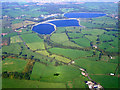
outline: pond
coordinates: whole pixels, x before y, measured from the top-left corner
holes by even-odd
[[[107,14],[99,13],[77,13],[73,12],[75,13],[72,12],[70,13],[65,13],[64,16],[68,18],[92,18],[104,16]]]

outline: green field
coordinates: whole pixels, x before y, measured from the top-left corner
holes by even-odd
[[[2,79],[2,88],[66,88],[65,84],[63,83],[52,83],[37,81],[29,80],[25,80],[13,79],[9,79],[6,78]]]
[[[53,54],[50,56],[48,57],[54,58],[59,61],[61,61],[65,63],[67,63],[71,62],[71,60],[65,57],[58,55]]]
[[[80,74],[80,70],[70,65],[71,66],[62,65],[64,66],[46,66],[42,65],[39,63],[35,63],[31,76],[31,80],[37,80],[49,82],[65,82],[73,79],[79,76]],[[60,74],[58,76],[54,76],[54,74],[57,74],[55,73]]]
[[[100,35],[104,33],[105,32],[107,31],[100,29],[84,29],[86,30],[82,30],[81,33],[86,34],[96,35]]]
[[[75,39],[71,39],[71,41],[73,41],[80,46],[85,47],[90,47],[90,40],[88,40],[88,39],[84,37],[84,38]]]
[[[51,40],[56,43],[61,44],[65,46],[77,47],[81,47],[80,46],[70,41],[69,40],[66,34],[64,33],[56,33],[51,36]]]
[[[80,58],[78,57],[83,57],[92,56],[93,52],[92,51],[88,51],[76,50],[70,49],[56,48],[52,48],[48,50],[51,51],[49,52],[60,55],[71,58],[71,59]]]
[[[7,52],[9,54],[18,54],[18,56],[21,51],[21,48],[19,44],[17,43],[12,43],[8,46],[3,46],[2,48],[2,52]]]
[[[81,66],[81,67],[86,69],[89,74],[107,74],[114,73],[117,66],[117,64],[110,63],[99,61],[93,61],[82,58],[80,59],[75,60],[75,64]]]
[[[110,89],[114,88],[118,88],[119,80],[118,82],[118,77],[114,76],[102,75],[90,75],[91,78],[95,81],[99,83],[105,88],[112,88]]]
[[[28,61],[27,61],[20,59],[4,58],[6,59],[3,61],[2,62],[2,72],[8,71],[9,72],[22,72],[24,69]]]
[[[26,41],[26,45],[32,50],[41,49],[45,49],[43,39],[41,39],[41,38],[37,36],[38,35],[33,33],[31,34],[25,34],[21,35],[22,38],[25,43]]]
[[[81,33],[68,33],[69,37],[72,38],[80,38],[84,35]]]

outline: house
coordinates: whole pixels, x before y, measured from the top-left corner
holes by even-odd
[[[1,33],[2,36],[4,36],[8,34],[9,33]]]
[[[85,71],[85,69],[79,68],[81,71]]]
[[[70,62],[73,63],[75,63],[75,61]]]
[[[110,73],[111,77],[112,76],[116,75],[114,73]]]
[[[92,46],[95,48],[97,48],[97,46],[95,45]]]

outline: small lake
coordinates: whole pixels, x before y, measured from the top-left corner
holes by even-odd
[[[70,18],[92,18],[104,16],[107,14],[97,13],[76,13],[70,12],[72,13],[68,13],[64,14],[65,17]]]
[[[55,27],[53,25],[49,24],[39,24],[35,26],[33,26],[32,31],[34,31],[40,34],[51,34],[54,30],[55,32]]]
[[[59,20],[49,21],[49,23],[51,23],[55,25],[57,26],[55,27],[61,27],[74,26],[80,26],[79,23],[79,21],[75,19],[69,19],[65,20]]]

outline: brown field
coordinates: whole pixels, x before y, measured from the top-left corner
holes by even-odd
[[[15,29],[23,27],[31,24],[35,24],[35,22],[29,21],[25,20],[27,21],[25,21],[21,23],[12,24],[12,29],[15,30]]]

